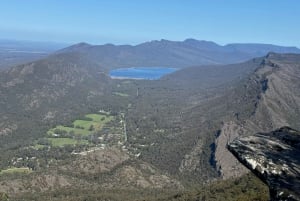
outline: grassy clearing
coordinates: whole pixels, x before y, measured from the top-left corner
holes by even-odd
[[[78,127],[84,128],[83,129],[83,130],[88,131],[90,130],[88,129],[92,126],[96,129],[100,126],[99,123],[92,121],[80,120],[76,120],[75,122],[74,120],[74,124],[73,122],[75,128]]]
[[[55,147],[59,147],[67,145],[71,145],[84,144],[88,144],[88,141],[86,140],[77,140],[69,138],[47,138],[51,144],[51,145]]]
[[[48,136],[47,140],[50,142],[52,146],[57,147],[68,145],[88,144],[88,140],[76,140],[72,138],[75,136],[87,136],[93,134],[93,133],[101,130],[105,124],[113,120],[115,116],[100,114],[89,114],[85,115],[86,119],[84,120],[75,120],[73,123],[73,127],[70,127],[59,125],[54,128],[51,129],[47,132]],[[40,149],[44,147],[45,146],[38,144],[33,148]]]
[[[62,130],[68,132],[66,133],[74,132],[75,135],[81,135],[86,136],[90,134],[91,132],[87,130],[83,129],[74,128],[70,127],[66,127],[66,126],[59,125],[59,126],[54,127],[56,128],[50,129],[47,133],[48,135],[53,136],[54,133],[55,135],[55,130],[57,129]]]
[[[109,115],[95,114],[87,114],[89,115],[85,115],[85,117],[93,119],[94,122],[98,122],[104,124],[112,120],[113,120],[114,117]]]
[[[93,119],[94,122],[100,122],[102,117],[104,117],[105,119],[106,115],[94,114],[88,114],[86,115],[85,116],[85,117]]]
[[[113,120],[113,116],[109,116],[97,114],[87,114],[89,115],[85,115],[85,117],[93,119],[91,120],[93,121],[83,120],[75,120],[73,124],[75,128],[78,127],[82,127],[84,130],[89,131],[89,130],[92,125],[94,129],[97,130],[101,130],[104,124],[105,124]]]
[[[42,149],[47,146],[44,145],[36,144],[33,146],[32,147],[32,148],[37,150]]]
[[[10,168],[3,170],[0,171],[0,175],[5,174],[9,174],[20,173],[27,174],[33,171],[31,170],[27,167],[23,167],[21,168]]]

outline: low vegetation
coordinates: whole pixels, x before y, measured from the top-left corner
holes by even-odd
[[[97,144],[101,141],[99,140],[104,138],[99,135],[104,134],[105,130],[113,130],[113,128],[107,124],[115,119],[115,117],[106,113],[101,114],[88,114],[84,116],[84,117],[80,119],[76,119],[71,125],[67,126],[59,125],[54,128],[50,129],[47,133],[48,137],[46,138],[42,138],[38,140],[36,145],[33,146],[36,148],[42,148],[46,145],[49,145],[55,147],[63,146],[68,145],[90,145],[92,146]]]
[[[84,144],[88,144],[88,141],[86,140],[78,140],[70,138],[46,138],[49,142],[51,146],[58,147],[64,146],[67,145],[75,145]]]
[[[148,189],[143,190],[141,189],[137,190],[131,189],[102,189],[96,188],[92,189],[84,188],[76,188],[76,190],[71,187],[64,188],[53,191],[48,191],[43,193],[27,194],[21,196],[26,200],[50,200],[55,201],[62,200],[66,201],[81,200],[85,200],[89,201],[96,200],[104,200],[117,201],[132,200],[155,201],[222,201],[269,201],[268,188],[261,181],[252,174],[249,174],[242,177],[234,179],[230,179],[225,181],[215,181],[210,184],[201,186],[196,184],[192,187],[180,192],[177,192],[170,189],[166,190]],[[11,200],[18,200],[17,196]]]
[[[18,168],[14,167],[13,168],[3,169],[5,170],[0,170],[0,175],[9,174],[21,174],[19,173],[23,174],[27,174],[31,172],[33,170],[31,170],[27,167],[22,167]]]
[[[180,71],[156,81],[134,80],[111,80],[101,73],[91,70],[96,64],[91,62],[89,67],[76,56],[66,62],[62,59],[55,60],[51,63],[38,62],[31,66],[23,66],[8,74],[0,76],[1,85],[0,90],[4,98],[0,104],[1,120],[0,169],[19,168],[26,167],[34,172],[13,178],[18,182],[22,182],[22,189],[28,189],[28,194],[22,194],[23,200],[66,200],[223,200],[267,200],[266,187],[251,176],[235,180],[218,181],[220,174],[216,168],[214,154],[215,140],[224,122],[233,121],[243,122],[253,117],[261,99],[260,82],[251,78],[255,69],[262,66],[261,59],[250,61],[244,64],[201,68],[195,67]],[[149,187],[144,189],[136,187],[126,190],[118,188],[121,182],[118,180],[130,175],[133,182],[140,183],[145,171],[151,175],[152,169],[159,171],[182,184],[186,189],[167,189],[155,190]],[[56,175],[50,178],[61,178],[58,183],[71,184],[63,188],[55,189],[55,185],[49,189],[23,188],[37,177],[46,174]],[[97,163],[109,164],[114,161],[109,154],[103,158],[97,151],[107,151],[106,147],[113,147],[130,157],[103,174]],[[11,174],[1,175],[0,190],[8,194],[13,200],[16,193],[6,188],[6,183],[11,181]],[[120,169],[129,166],[129,160],[149,164],[152,168],[143,171],[134,168]],[[72,164],[77,164],[76,168],[77,172],[72,172]],[[34,75],[29,71],[25,74],[27,68],[33,68]],[[83,154],[91,152],[96,155],[92,157]],[[45,183],[57,180],[44,178]],[[88,170],[81,175],[80,169]],[[215,181],[208,185],[207,181]],[[159,179],[158,184],[164,183]],[[80,65],[87,68],[80,69]],[[52,77],[59,81],[52,81]],[[95,171],[92,175],[89,170]],[[297,90],[296,85],[291,86]],[[114,175],[122,175],[122,178]]]
[[[129,95],[125,93],[117,92],[112,93],[117,96],[126,97],[130,96]]]

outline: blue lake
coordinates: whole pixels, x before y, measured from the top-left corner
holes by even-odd
[[[161,67],[132,67],[130,68],[123,68],[115,69],[110,71],[110,75],[112,78],[123,79],[142,79],[155,80],[160,78],[165,75],[169,74],[178,70],[177,68]]]

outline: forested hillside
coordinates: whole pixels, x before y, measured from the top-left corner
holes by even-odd
[[[131,199],[137,199],[141,196],[148,200],[192,200],[196,197],[200,199],[219,200],[223,197],[239,200],[248,196],[249,200],[266,200],[266,190],[261,190],[255,185],[264,186],[251,176],[241,176],[246,172],[226,150],[226,144],[236,136],[249,134],[261,130],[267,130],[285,124],[298,128],[299,106],[299,66],[300,56],[295,54],[279,54],[271,53],[264,57],[253,59],[243,63],[213,66],[196,66],[182,69],[159,80],[143,80],[111,79],[100,63],[77,51],[63,51],[41,60],[15,67],[0,73],[1,115],[1,153],[0,191],[17,200],[22,197],[31,200],[43,197],[55,197],[59,199],[72,200],[81,197],[76,193],[89,194],[91,200],[101,196],[113,200],[121,200],[117,195]],[[221,181],[234,176],[238,178]]]

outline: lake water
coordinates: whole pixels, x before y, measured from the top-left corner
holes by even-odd
[[[177,68],[161,67],[132,67],[130,68],[123,68],[115,69],[110,71],[110,75],[112,78],[121,79],[142,79],[155,80],[160,78],[165,75],[169,74],[178,70]]]

